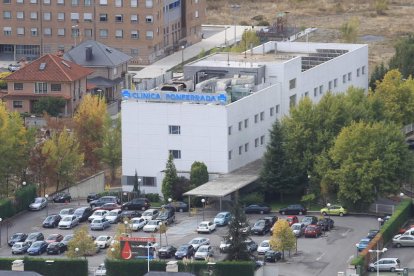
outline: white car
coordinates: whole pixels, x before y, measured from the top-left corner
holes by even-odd
[[[299,237],[303,235],[304,234],[305,226],[303,223],[295,223],[291,225],[291,227],[293,234],[295,234],[296,237]]]
[[[264,255],[266,252],[267,251],[271,250],[270,243],[270,241],[269,240],[265,240],[261,242],[257,250],[258,254],[260,255]]]
[[[198,260],[205,260],[208,258],[213,256],[213,250],[211,246],[209,245],[203,245],[199,247],[194,256],[195,259]]]
[[[197,232],[200,233],[209,233],[213,232],[216,228],[216,224],[214,222],[210,221],[201,221],[197,228]]]
[[[142,218],[132,218],[130,221],[130,227],[133,231],[137,231],[141,229],[147,224],[147,220],[146,220]]]
[[[99,236],[95,239],[94,243],[102,249],[109,247],[113,239],[111,236],[106,235],[102,235],[100,236]]]
[[[201,237],[197,237],[193,239],[187,244],[191,244],[195,250],[199,250],[197,249],[202,245],[208,245],[210,244],[210,240],[207,238]]]
[[[70,229],[79,224],[79,220],[77,216],[73,215],[63,216],[58,225],[59,230],[60,229]]]
[[[59,213],[60,216],[62,217],[70,215],[73,215],[75,211],[75,209],[73,208],[66,208],[62,209]]]
[[[149,209],[147,210],[143,213],[142,214],[141,218],[142,218],[148,221],[153,220],[155,220],[159,214],[159,211],[155,209]]]
[[[110,211],[109,212],[105,217],[111,224],[116,223],[120,220],[120,215],[122,211],[121,209],[115,209]]]
[[[98,276],[106,276],[106,268],[104,263],[102,263],[102,265],[101,263],[95,271],[95,274],[93,275]]]
[[[106,210],[96,210],[88,219],[89,222],[91,222],[95,219],[100,218],[105,218],[108,213],[108,211]]]
[[[40,210],[46,207],[48,203],[47,199],[43,197],[38,197],[34,199],[34,202],[29,205],[29,209],[32,210]]]
[[[158,220],[151,220],[149,221],[148,221],[146,225],[143,227],[143,231],[146,232],[154,232],[158,231],[159,227],[160,227],[159,223],[162,221]]]

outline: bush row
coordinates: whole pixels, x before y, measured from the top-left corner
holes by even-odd
[[[19,212],[27,209],[30,203],[32,203],[34,198],[36,197],[36,185],[28,185],[21,188],[16,191],[14,201],[10,198],[2,199],[0,201],[0,216],[2,219],[11,217]]]

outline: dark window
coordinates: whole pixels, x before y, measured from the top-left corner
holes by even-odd
[[[14,90],[23,90],[23,83],[14,83]]]
[[[51,91],[56,92],[60,92],[61,90],[61,84],[51,84]]]
[[[13,101],[13,108],[22,108],[23,106],[23,101]]]
[[[175,159],[181,159],[181,151],[179,150],[169,150],[169,152],[173,157]]]
[[[104,22],[108,21],[108,15],[106,14],[100,14],[100,22]]]
[[[180,126],[174,125],[170,125],[169,128],[169,134],[173,134],[177,135],[181,134],[180,131]]]

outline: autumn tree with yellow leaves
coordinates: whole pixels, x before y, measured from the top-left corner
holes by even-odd
[[[287,221],[283,219],[279,219],[276,223],[273,229],[273,233],[271,238],[270,241],[271,248],[274,250],[278,250],[278,251],[282,252],[282,259],[284,259],[284,253],[285,251],[289,251],[295,248],[296,242],[296,238]]]

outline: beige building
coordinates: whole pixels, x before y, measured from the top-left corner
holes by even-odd
[[[131,63],[140,64],[149,64],[182,46],[190,45],[201,40],[201,25],[204,21],[205,17],[206,0],[1,0],[0,5],[0,29],[0,57],[18,60],[22,58],[33,59],[47,53],[54,53],[60,50],[67,51],[78,44],[85,40],[95,40],[121,51],[133,57]]]

